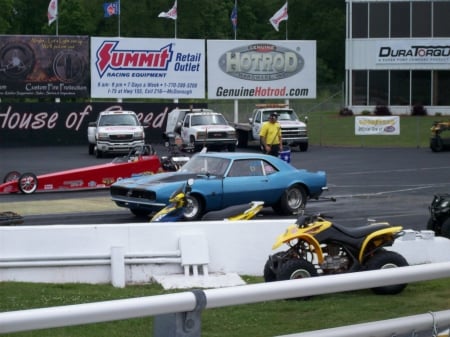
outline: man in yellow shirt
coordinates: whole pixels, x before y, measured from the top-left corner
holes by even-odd
[[[269,120],[262,125],[260,132],[260,139],[261,145],[265,151],[265,153],[278,157],[279,152],[283,150],[282,146],[282,142],[281,127],[277,120],[278,116],[277,113],[274,112],[269,115]]]

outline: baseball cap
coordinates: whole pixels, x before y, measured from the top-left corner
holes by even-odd
[[[270,115],[270,117],[273,117],[278,118],[278,114],[276,112],[272,112]]]

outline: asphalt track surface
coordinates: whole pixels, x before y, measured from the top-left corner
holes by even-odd
[[[365,225],[369,218],[416,230],[425,229],[429,214],[428,208],[435,193],[450,193],[450,152],[433,153],[429,148],[343,148],[311,146],[308,152],[291,152],[291,164],[298,168],[303,168],[314,171],[323,170],[327,172],[329,191],[324,193],[324,197],[336,197],[336,202],[326,200],[310,201],[305,210],[309,213],[323,213],[333,216],[334,221],[344,225],[352,226]],[[85,224],[102,224],[131,223],[147,221],[135,217],[126,209],[117,207],[110,199],[108,190],[97,191],[36,193],[31,195],[16,194],[0,195],[0,211],[15,211],[24,217],[24,225]],[[0,148],[0,177],[13,170],[23,173],[32,171],[35,175],[110,162],[114,157],[98,159],[87,154],[87,146],[64,147]],[[270,208],[265,208],[260,217],[275,219],[280,218],[274,214]],[[161,155],[168,153],[163,147],[156,146],[157,153]],[[257,151],[248,148],[247,152]]]

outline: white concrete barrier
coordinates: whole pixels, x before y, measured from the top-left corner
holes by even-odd
[[[268,256],[274,253],[271,249],[276,237],[283,232],[293,220],[260,220],[228,222],[218,221],[163,223],[149,223],[110,225],[73,225],[0,227],[0,281],[48,282],[55,283],[77,282],[90,283],[110,283],[120,288],[127,284],[149,282],[154,280],[167,284],[166,288],[180,288],[202,286],[209,287],[230,286],[244,283],[238,275],[262,275],[264,265]],[[408,231],[402,239],[397,240],[392,249],[404,255],[411,265],[434,262],[450,261],[450,240],[432,235],[428,231],[420,232]]]

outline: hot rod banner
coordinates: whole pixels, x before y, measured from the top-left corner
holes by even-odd
[[[400,121],[399,116],[356,116],[355,119],[355,135],[400,135]]]
[[[9,35],[0,37],[0,97],[71,97],[89,97],[89,81],[90,74],[89,57],[89,36],[41,36]]]
[[[316,41],[281,40],[265,41],[238,40],[207,40],[208,60],[208,98],[229,99],[269,99],[274,98],[283,99],[316,98]]]
[[[174,39],[119,38],[107,38],[91,37],[91,97],[98,98],[168,98],[172,99],[191,98],[205,98],[205,47],[204,40]]]

